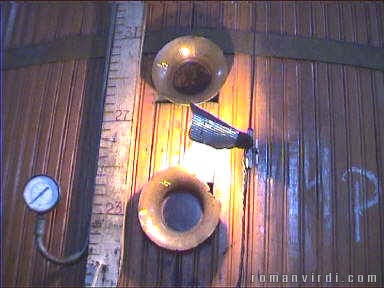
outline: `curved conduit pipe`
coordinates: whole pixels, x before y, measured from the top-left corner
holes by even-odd
[[[35,242],[37,249],[41,255],[53,263],[61,265],[71,265],[80,260],[87,250],[88,244],[88,237],[86,240],[84,247],[78,252],[63,258],[56,257],[49,253],[44,244],[45,228],[46,220],[44,215],[55,207],[59,203],[61,196],[59,184],[52,177],[42,174],[40,175],[36,175],[29,179],[26,184],[24,190],[23,195],[25,202],[29,209],[37,213],[36,215],[35,234]]]
[[[85,254],[87,250],[88,246],[88,237],[86,240],[84,247],[79,251],[66,257],[60,258],[50,254],[44,244],[45,227],[46,221],[44,214],[37,214],[36,218],[35,233],[35,241],[37,249],[43,257],[47,258],[50,261],[56,264],[61,265],[71,265],[79,261]]]

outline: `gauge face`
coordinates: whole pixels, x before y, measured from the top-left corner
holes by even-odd
[[[23,195],[26,203],[29,208],[36,212],[41,213],[46,212],[50,210],[59,202],[60,198],[60,194],[59,187],[56,181],[50,177],[46,175],[39,175],[31,178],[27,183],[24,189]]]

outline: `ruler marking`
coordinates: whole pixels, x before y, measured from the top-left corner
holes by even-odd
[[[103,168],[120,168],[123,166],[119,165],[101,165],[98,167]]]
[[[128,77],[120,76],[116,76],[110,75],[110,78],[112,79],[121,80],[125,80],[130,78]]]
[[[111,213],[99,212],[95,212],[91,214],[95,215],[99,215],[112,216],[123,216],[126,214],[122,213],[118,214],[119,213]]]
[[[114,143],[118,140],[116,138],[112,137],[113,138],[106,137],[102,137],[101,140],[108,142],[110,142]]]
[[[120,267],[121,255],[121,240],[124,222],[126,199],[126,193],[130,192],[130,185],[127,181],[128,165],[131,142],[132,125],[135,93],[139,93],[136,86],[140,75],[140,62],[137,57],[141,55],[141,50],[144,20],[144,2],[130,2],[118,2],[115,7],[114,26],[115,32],[113,42],[110,46],[110,54],[108,70],[108,77],[105,86],[105,98],[99,152],[99,159],[97,171],[91,223],[90,250],[88,255],[86,277],[85,282],[86,286],[116,286]],[[102,275],[95,275],[97,268],[96,262],[104,266],[105,270]],[[111,109],[114,105],[116,110]]]
[[[134,120],[132,119],[129,119],[125,120],[103,120],[104,123],[109,123],[124,122],[131,122]]]

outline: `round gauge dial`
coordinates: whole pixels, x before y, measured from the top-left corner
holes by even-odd
[[[60,190],[58,185],[56,181],[50,177],[46,175],[38,175],[31,178],[27,183],[24,189],[23,195],[26,203],[29,208],[36,212],[42,213],[46,212],[50,210],[59,202],[60,198]]]

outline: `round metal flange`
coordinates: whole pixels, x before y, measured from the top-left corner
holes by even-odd
[[[179,167],[172,167],[158,173],[144,186],[140,195],[138,210],[138,216],[142,229],[151,240],[161,247],[171,250],[178,251],[183,251],[191,249],[197,246],[208,238],[214,231],[219,221],[220,207],[220,203],[209,191],[208,185],[202,182],[184,169]],[[180,191],[185,191],[182,193],[190,193],[191,197],[198,199],[202,209],[202,216],[190,229],[183,231],[179,231],[182,229],[174,229],[167,224],[163,213],[164,203],[172,193],[180,193]],[[175,214],[173,217],[182,217]]]
[[[159,94],[164,96],[172,102],[180,104],[199,103],[207,101],[216,96],[219,90],[223,84],[228,74],[228,67],[222,50],[213,42],[203,37],[197,36],[183,36],[173,40],[168,43],[158,52],[153,63],[152,72],[152,80]]]

